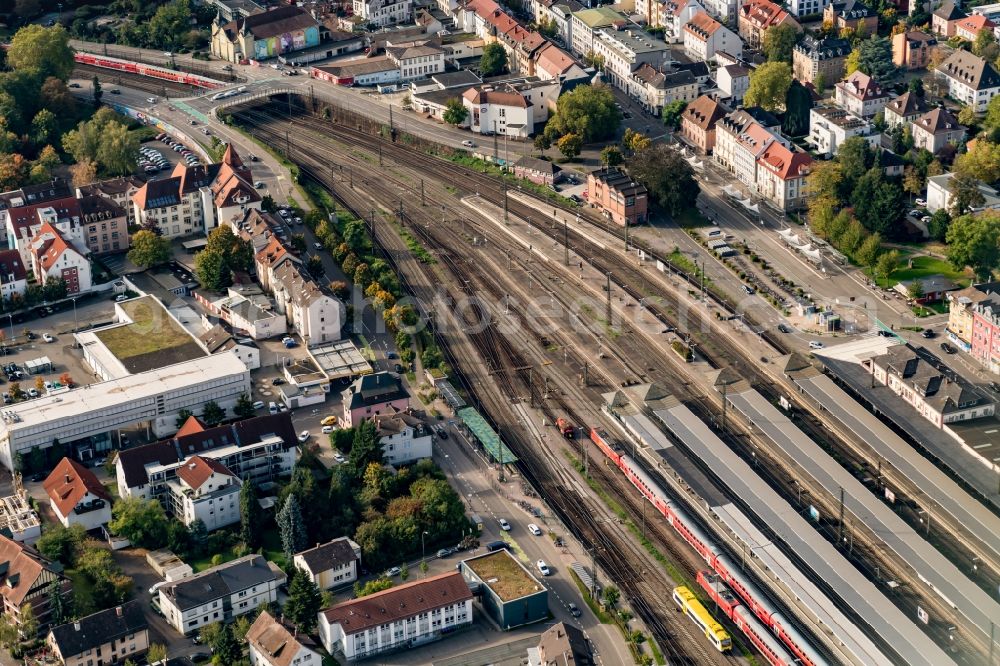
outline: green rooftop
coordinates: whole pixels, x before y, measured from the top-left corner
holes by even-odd
[[[618,22],[626,21],[627,17],[620,12],[605,6],[595,8],[582,10],[574,13],[573,16],[585,24],[592,30],[611,26]]]
[[[501,440],[499,436],[478,412],[473,407],[466,407],[458,410],[457,415],[469,429],[491,457],[496,461],[504,464],[517,462],[518,459]]]
[[[95,335],[125,367],[130,373],[137,373],[198,358],[207,355],[189,333],[172,317],[158,300],[151,296],[145,296],[118,304],[131,322],[101,330],[95,331]]]
[[[502,549],[490,554],[463,561],[465,566],[475,573],[477,577],[497,595],[502,602],[507,602],[536,593],[544,589],[506,549]]]

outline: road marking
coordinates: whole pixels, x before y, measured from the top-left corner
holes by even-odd
[[[975,445],[973,448],[978,450],[979,449],[985,448],[993,445],[991,444],[993,443],[983,443],[985,444]]]

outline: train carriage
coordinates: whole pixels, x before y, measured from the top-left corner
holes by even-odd
[[[673,589],[673,598],[680,610],[684,612],[693,623],[703,632],[706,637],[719,652],[731,651],[732,641],[728,633],[707,611],[690,590],[686,587],[681,586]]]

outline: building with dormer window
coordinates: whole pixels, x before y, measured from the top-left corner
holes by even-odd
[[[688,56],[697,61],[709,62],[719,50],[738,57],[742,54],[743,45],[738,35],[704,12],[698,12],[684,27],[684,49]]]
[[[177,468],[175,478],[167,482],[167,504],[172,514],[183,523],[189,526],[197,520],[201,519],[210,531],[238,522],[240,518],[240,507],[239,503],[240,479],[223,464],[212,458],[195,455],[188,459]]]
[[[70,580],[62,573],[63,569],[60,565],[53,563],[33,549],[0,534],[0,610],[6,618],[16,626],[20,627],[23,612],[26,606],[31,606],[39,628],[45,628],[49,622],[53,583],[66,604],[72,599],[72,585]]]
[[[320,654],[313,649],[315,645],[307,635],[301,634],[285,625],[265,610],[257,618],[247,633],[246,640],[249,647],[250,662],[252,666],[321,666],[323,659]]]
[[[846,31],[858,31],[865,35],[872,35],[876,33],[878,25],[878,14],[859,0],[836,0],[825,6],[823,14],[823,22],[836,28],[837,34]]]
[[[945,79],[948,85],[948,94],[954,99],[972,108],[978,113],[984,113],[991,99],[1000,93],[1000,75],[991,63],[967,51],[956,49],[935,71],[935,76]]]
[[[965,138],[966,130],[946,108],[934,108],[921,116],[912,123],[912,133],[915,149],[925,148],[933,154],[950,143],[958,146]]]
[[[49,498],[50,505],[60,522],[66,527],[79,524],[89,531],[107,523],[111,520],[111,496],[107,489],[102,485],[92,471],[74,460],[63,457],[43,483],[43,487]]]
[[[397,24],[410,22],[413,17],[413,0],[353,0],[353,9],[354,15],[379,28]]]
[[[889,93],[883,89],[881,85],[871,77],[857,70],[835,86],[835,99],[837,105],[856,116],[864,118],[871,118],[884,109],[890,98]]]

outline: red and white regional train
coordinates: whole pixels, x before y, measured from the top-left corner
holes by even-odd
[[[172,70],[164,67],[133,62],[121,59],[87,53],[77,52],[74,56],[76,62],[87,65],[125,72],[196,87],[208,89],[214,89],[222,87],[227,84],[216,80],[189,73]]]
[[[723,603],[720,596],[719,607],[726,608],[726,613],[768,660],[772,666],[789,666],[794,662],[812,666],[824,666],[828,663],[822,659],[790,621],[775,609],[759,589],[741,570],[738,562],[734,564],[690,517],[676,503],[669,499],[660,486],[627,455],[616,449],[605,430],[591,428],[590,438],[667,520],[677,533],[697,551],[700,556],[718,577],[718,581],[735,591],[739,598]],[[749,622],[755,617],[780,640],[794,656],[791,660],[784,650],[777,651],[767,640],[771,636]],[[698,579],[704,588],[709,579],[702,583],[703,576],[699,572]],[[712,590],[706,587],[706,591],[712,596]]]

